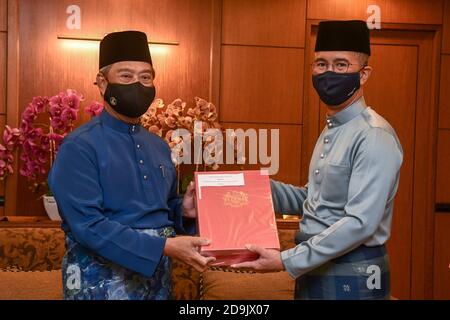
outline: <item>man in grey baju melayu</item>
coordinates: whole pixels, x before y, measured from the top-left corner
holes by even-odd
[[[319,24],[315,50],[315,59],[312,63],[313,84],[320,98],[327,108],[327,116],[324,130],[317,141],[310,164],[308,183],[303,188],[271,180],[273,202],[276,212],[301,214],[300,230],[296,237],[296,247],[282,252],[265,249],[249,244],[248,249],[257,253],[261,256],[255,261],[234,265],[235,268],[249,268],[263,272],[285,270],[296,280],[295,299],[390,299],[390,282],[389,261],[385,246],[390,235],[394,201],[399,181],[399,173],[403,158],[402,148],[396,133],[389,123],[365,103],[363,88],[371,74],[372,69],[368,64],[370,53],[370,36],[366,23],[362,21],[326,21]]]

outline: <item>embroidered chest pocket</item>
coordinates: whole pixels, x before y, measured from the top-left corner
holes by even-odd
[[[321,189],[321,195],[322,199],[335,205],[339,206],[343,206],[347,203],[348,192],[350,177],[350,168],[343,165],[339,165],[329,164],[326,168],[323,179]]]

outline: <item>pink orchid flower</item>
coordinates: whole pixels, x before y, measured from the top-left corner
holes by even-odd
[[[93,101],[89,106],[85,107],[84,111],[89,114],[93,117],[97,116],[102,112],[104,107],[103,104],[99,103],[100,102]]]

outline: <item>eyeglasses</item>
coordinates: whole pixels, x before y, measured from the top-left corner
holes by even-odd
[[[348,70],[351,65],[358,65],[362,67],[364,69],[365,65],[346,63],[348,62],[343,61],[330,64],[322,61],[316,61],[312,63],[311,64],[311,65],[313,73],[323,73],[329,70],[330,65],[332,66],[332,70],[335,72],[340,73],[347,73]]]

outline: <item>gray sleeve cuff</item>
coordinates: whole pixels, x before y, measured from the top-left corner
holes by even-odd
[[[281,256],[282,262],[288,274],[294,279],[302,275],[296,273],[295,262],[293,261],[296,257],[295,256],[295,248],[291,249],[289,249],[281,252]]]

